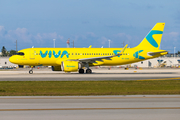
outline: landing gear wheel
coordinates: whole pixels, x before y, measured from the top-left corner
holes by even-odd
[[[29,74],[33,74],[33,70],[29,70]]]
[[[79,73],[82,74],[84,73],[84,69],[79,69]]]
[[[91,74],[92,72],[92,70],[91,69],[87,69],[86,72],[87,74]]]

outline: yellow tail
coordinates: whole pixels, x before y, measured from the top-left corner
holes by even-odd
[[[158,50],[160,46],[162,36],[165,24],[166,23],[157,23],[146,36],[141,43],[137,46],[134,48],[141,49],[151,49]]]

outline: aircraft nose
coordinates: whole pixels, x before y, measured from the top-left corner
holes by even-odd
[[[10,62],[13,63],[15,62],[15,60],[13,56],[12,55],[9,59]]]

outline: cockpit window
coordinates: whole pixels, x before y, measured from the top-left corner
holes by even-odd
[[[19,52],[17,53],[16,54],[16,55],[20,55],[23,56],[25,54],[23,52]]]

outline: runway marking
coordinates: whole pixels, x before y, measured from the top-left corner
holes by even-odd
[[[60,98],[56,97],[47,97],[37,98],[39,97],[26,98],[20,97],[22,98],[1,98],[0,96],[0,99],[130,99],[128,98],[132,99],[135,98],[133,99],[142,98],[180,98],[180,96],[173,96],[169,97],[163,96],[165,97],[161,96],[163,97],[145,97],[147,96],[139,97],[82,97],[84,96],[79,97],[75,97],[71,96],[72,97],[58,97]]]
[[[139,80],[135,80],[138,81],[150,81],[163,80],[180,80],[180,77],[176,77],[178,78],[165,78],[153,79],[149,79]]]
[[[133,110],[146,109],[180,109],[180,107],[147,107],[145,108],[54,108],[40,109],[0,109],[0,111],[43,111],[47,110],[45,111],[50,110],[126,110],[133,109],[131,110],[135,109]]]

